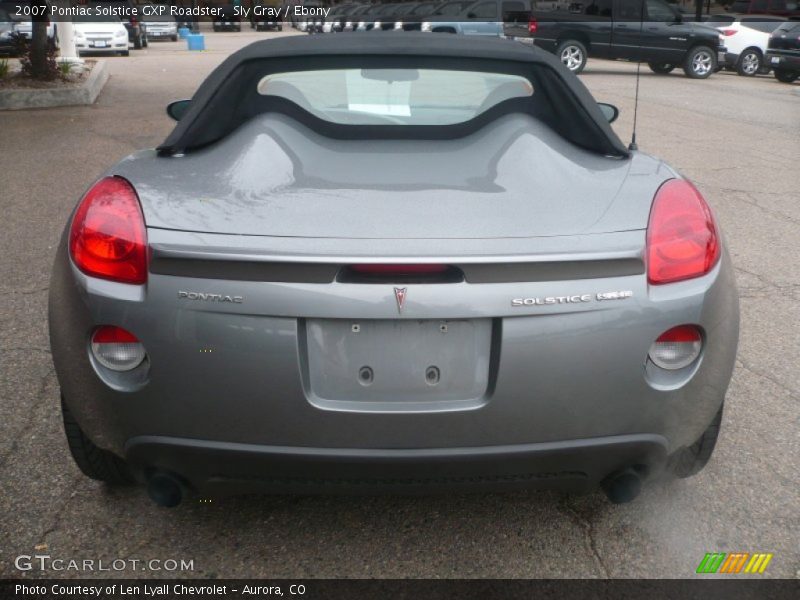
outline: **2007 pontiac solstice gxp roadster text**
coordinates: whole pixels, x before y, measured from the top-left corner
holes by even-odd
[[[601,486],[614,503],[635,498],[643,479],[659,474],[692,475],[709,461],[718,433],[738,339],[738,303],[730,260],[709,207],[693,185],[659,159],[625,148],[607,123],[617,110],[597,104],[580,81],[547,53],[511,41],[408,34],[394,37],[344,34],[321,39],[293,37],[255,43],[230,56],[204,82],[192,99],[169,106],[179,123],[159,148],[135,153],[115,165],[87,191],[68,222],[53,271],[48,317],[69,448],[85,475],[112,483],[144,481],[154,501],[175,506],[187,493],[288,492],[554,487],[580,492]]]

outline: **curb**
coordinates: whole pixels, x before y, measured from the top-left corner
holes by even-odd
[[[109,78],[109,73],[106,62],[102,60],[98,60],[84,83],[80,87],[45,89],[13,89],[0,91],[0,110],[16,110],[93,104]]]

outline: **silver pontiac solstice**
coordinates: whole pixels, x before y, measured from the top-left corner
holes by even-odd
[[[601,487],[613,503],[632,500],[647,477],[693,475],[708,462],[717,438],[738,340],[738,302],[732,267],[712,212],[698,190],[664,162],[624,146],[608,125],[617,109],[596,103],[584,85],[549,54],[515,42],[408,33],[399,36],[341,35],[318,38],[292,37],[255,43],[232,55],[209,76],[191,100],[169,105],[177,126],[160,147],[135,153],[113,166],[86,192],[68,221],[53,270],[49,309],[51,343],[69,449],[86,476],[111,483],[144,482],[155,503],[171,507],[191,493],[209,496],[252,491],[294,493],[553,487],[580,493]]]

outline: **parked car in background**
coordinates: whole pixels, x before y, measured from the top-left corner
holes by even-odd
[[[786,21],[777,28],[772,34],[769,41],[766,56],[766,62],[773,70],[776,79],[784,83],[793,83],[800,75],[800,21]]]
[[[163,15],[147,16],[141,17],[146,24],[148,39],[169,39],[172,41],[178,41],[178,25],[174,17],[168,14]]]
[[[19,35],[30,41],[32,36],[32,21],[28,18],[19,19],[17,16],[17,20],[14,21],[14,31]],[[57,24],[51,21],[49,21],[47,25],[47,32],[48,44],[50,48],[57,49],[58,47],[58,37]]]
[[[321,15],[310,14],[306,16],[300,15],[296,15],[290,9],[290,13],[293,24],[299,31],[310,33],[321,33],[324,19]],[[315,9],[322,9],[325,5],[319,0],[306,0],[301,3],[304,8]]]
[[[14,37],[15,27],[15,22],[5,7],[0,6],[0,56],[14,55],[16,49],[16,45]]]
[[[450,6],[443,6],[431,17],[421,24],[421,32],[445,33],[482,36],[494,36],[498,37],[504,35],[503,23],[510,12],[532,11],[532,0],[478,0],[461,8],[461,11],[449,18],[443,11],[449,10]]]
[[[218,16],[215,17],[212,26],[214,32],[229,31],[241,32],[241,17],[237,14],[233,5],[221,6]]]
[[[764,59],[771,33],[786,20],[782,17],[767,15],[737,15],[730,23],[717,27],[725,37],[726,50],[724,57],[723,66],[735,70],[740,76],[754,76],[765,68],[765,63]],[[767,64],[766,71],[770,70]]]
[[[414,7],[414,3],[408,2],[386,5],[386,8],[378,14],[377,18],[373,25],[373,29],[385,31],[394,30],[396,19],[407,13]]]
[[[373,5],[365,4],[356,5],[351,9],[346,12],[341,21],[341,29],[339,30],[333,28],[332,32],[351,32],[356,28],[360,19],[365,13],[373,8]]]
[[[100,53],[129,55],[129,38],[128,31],[119,17],[92,14],[83,16],[75,17],[73,31],[75,46],[79,56],[90,53]]]
[[[140,12],[133,0],[93,0],[87,6],[99,8],[110,8],[115,9],[118,14],[131,15],[119,17],[128,34],[128,39],[133,45],[134,49],[141,49],[148,46],[147,29],[145,24],[141,19]]]
[[[393,3],[387,4],[379,5],[377,10],[370,16],[374,19],[365,23],[365,30],[375,30],[379,31],[393,29],[394,27],[394,15],[406,8],[408,4]]]
[[[283,31],[283,12],[279,4],[270,4],[262,3],[256,5],[262,9],[257,15],[254,9],[251,19],[251,27],[258,31],[268,31],[272,30]],[[272,13],[274,9],[278,13]]]
[[[323,22],[322,31],[324,33],[341,32],[342,21],[348,12],[352,11],[358,5],[349,3],[345,4],[340,4],[332,8],[331,10]]]
[[[419,31],[423,20],[434,13],[436,9],[441,3],[439,2],[419,2],[411,5],[409,9],[401,14],[395,16],[395,20],[393,29],[397,31]]]
[[[378,15],[385,9],[386,5],[379,4],[375,4],[370,6],[367,10],[359,14],[357,22],[353,22],[352,30],[362,32],[371,30]]]
[[[800,16],[800,3],[796,0],[735,0],[727,9],[729,12],[743,14],[765,14],[789,17]]]
[[[568,10],[534,11],[534,20],[526,25],[522,23],[511,33],[506,27],[506,34],[524,38],[526,28],[536,45],[554,53],[573,73],[581,73],[589,57],[646,61],[653,72],[667,74],[680,65],[688,77],[700,79],[709,77],[718,68],[718,61],[723,60],[725,50],[722,33],[705,23],[685,22],[677,10],[662,0],[587,0],[572,4]]]

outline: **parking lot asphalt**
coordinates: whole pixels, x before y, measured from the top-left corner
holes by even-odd
[[[705,552],[774,552],[764,577],[800,577],[800,368],[800,194],[797,159],[800,148],[800,84],[780,84],[771,77],[744,78],[721,72],[704,82],[642,70],[637,134],[640,150],[662,157],[694,180],[716,211],[736,266],[742,313],[739,359],[728,395],[721,437],[712,461],[700,475],[687,480],[652,483],[631,505],[613,506],[600,493],[579,497],[540,492],[422,497],[239,497],[209,504],[191,503],[169,510],[153,506],[142,488],[109,489],[82,476],[68,455],[61,424],[46,327],[47,286],[52,259],[66,218],[83,191],[102,171],[128,153],[160,143],[173,126],[163,111],[168,101],[190,96],[207,73],[234,49],[257,39],[279,35],[246,32],[206,35],[207,52],[186,52],[184,43],[157,42],[127,58],[108,58],[112,78],[94,106],[0,113],[0,220],[0,294],[0,577],[83,576],[378,577],[692,577]],[[194,571],[123,570],[119,572],[17,571],[14,558],[29,553],[68,559],[192,559]],[[598,99],[618,105],[622,114],[614,127],[627,143],[633,118],[635,65],[593,60],[581,77]]]

